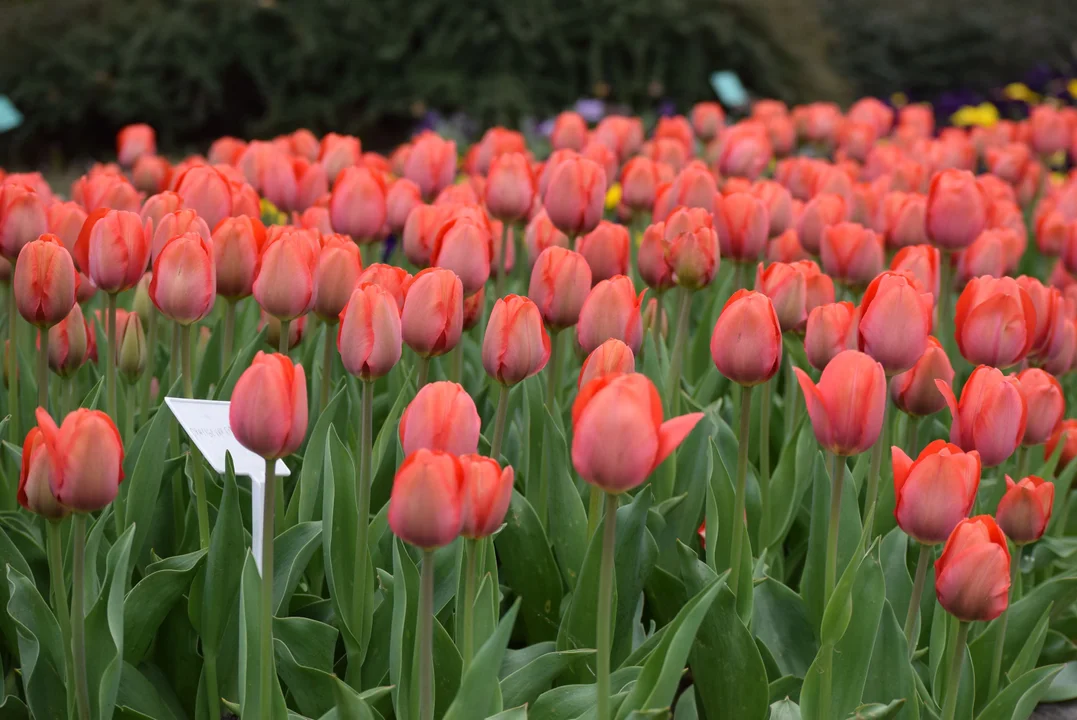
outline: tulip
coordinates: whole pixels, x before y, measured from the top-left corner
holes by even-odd
[[[172,169],[170,164],[166,158],[150,155],[145,155],[138,158],[132,170],[132,182],[137,191],[148,193],[157,193],[167,188],[171,177]]]
[[[210,229],[204,220],[198,216],[194,210],[188,209],[181,209],[165,215],[153,226],[153,236],[150,259],[151,265],[157,258],[165,244],[174,237],[189,232],[196,233],[208,243],[212,242],[212,235]]]
[[[401,318],[403,341],[424,359],[443,354],[454,348],[460,340],[463,320],[463,288],[460,278],[450,270],[442,268],[426,268],[413,277],[407,288]],[[420,372],[420,386],[423,379]]]
[[[50,487],[55,498],[67,509],[82,513],[96,512],[104,508],[114,500],[123,477],[123,449],[118,430],[107,414],[94,410],[80,409],[68,414],[59,428],[44,409],[39,408],[36,413],[38,428],[51,464]]]
[[[401,415],[399,426],[400,440],[406,456],[421,449],[447,452],[456,455],[476,453],[480,429],[480,420],[473,400],[459,384],[440,380],[423,386]]]
[[[234,137],[227,136],[216,139],[211,145],[207,153],[207,159],[210,164],[229,164],[234,165],[242,154],[246,147],[246,143],[244,141]]]
[[[552,169],[548,185],[542,195],[543,206],[555,227],[565,233],[573,236],[589,232],[595,228],[601,219],[607,187],[605,173],[595,162],[578,156],[565,158]]]
[[[244,175],[247,181],[263,196],[276,207],[285,211],[297,209],[297,201],[298,189],[296,176],[290,156],[270,143],[252,140],[238,160],[237,167]]]
[[[407,456],[395,475],[388,511],[388,522],[393,533],[410,544],[426,549],[448,545],[460,534],[466,520],[468,492],[461,462],[451,454],[436,450],[420,449]]]
[[[183,200],[177,193],[170,191],[164,191],[147,197],[140,210],[140,216],[143,222],[150,220],[154,228],[158,227],[162,218],[183,208]],[[72,205],[79,208],[84,223],[86,214],[77,203],[64,203],[64,205]],[[67,236],[57,230],[52,230],[65,239],[65,247],[67,243]],[[75,241],[82,224],[81,222],[75,232]],[[50,213],[50,228],[52,223]],[[72,244],[69,250],[74,248]]]
[[[1056,469],[1060,473],[1077,455],[1077,419],[1064,419],[1055,429],[1045,446],[1045,455],[1049,457],[1053,456],[1059,443],[1063,443]]]
[[[1056,108],[1046,105],[1038,105],[1031,108],[1029,116],[1029,125],[1031,145],[1040,156],[1047,156],[1064,149],[1068,148],[1074,130],[1069,126],[1064,115]]]
[[[769,298],[777,316],[782,332],[786,332],[801,329],[806,324],[808,312],[805,274],[793,263],[774,262],[764,268],[764,263],[759,263],[756,276],[755,289]]]
[[[46,328],[61,322],[70,312],[75,303],[78,278],[71,256],[56,235],[44,234],[23,248],[15,265],[13,280],[15,301],[19,312],[26,321],[40,328]]]
[[[72,199],[82,205],[88,213],[98,209],[112,209],[133,212],[137,212],[141,204],[141,196],[135,188],[118,170],[92,169],[89,173],[78,179],[72,186]]]
[[[297,231],[286,231],[274,239],[269,239],[263,249],[256,277],[252,286],[253,294],[259,304],[266,312],[282,321],[289,321],[307,313],[312,308],[314,300],[313,285],[317,262],[317,253],[307,238]]]
[[[173,180],[175,191],[182,199],[185,207],[195,210],[210,228],[214,228],[225,218],[231,216],[236,209],[233,200],[232,185],[224,174],[214,167],[207,165],[197,165],[177,175]]]
[[[896,499],[895,517],[902,530],[922,544],[931,545],[945,542],[959,522],[967,516],[973,506],[981,477],[981,463],[977,451],[965,453],[958,446],[936,439],[926,447],[914,461],[897,446],[892,448],[895,495]]]
[[[412,276],[404,269],[399,267],[380,263],[375,263],[364,269],[358,279],[357,286],[368,282],[379,286],[387,291],[395,300],[399,310],[403,310],[407,289],[412,280]]]
[[[657,188],[661,181],[658,163],[645,156],[637,156],[627,162],[621,172],[620,180],[622,188],[622,200],[627,207],[636,212],[646,212],[653,209]]]
[[[400,311],[391,293],[378,285],[371,283],[363,283],[353,291],[347,304],[339,315],[340,325],[337,335],[337,345],[343,365],[348,372],[368,382],[385,375],[394,367],[401,357],[402,341]]]
[[[955,374],[949,358],[936,338],[929,335],[924,352],[908,371],[895,375],[890,382],[890,393],[895,405],[903,412],[916,417],[930,415],[938,412],[946,406],[946,401],[936,385],[936,379],[950,387]]]
[[[1062,294],[1058,289],[1045,286],[1038,279],[1026,275],[1022,275],[1016,279],[1017,284],[1027,292],[1034,306],[1036,319],[1032,349],[1033,353],[1037,353],[1045,349],[1060,317],[1065,315],[1064,302]]]
[[[23,247],[43,234],[48,232],[48,215],[44,198],[27,186],[15,184],[0,185],[0,256],[14,263]]]
[[[481,288],[489,277],[493,250],[492,228],[482,210],[476,207],[460,207],[453,210],[435,235],[430,258],[433,266],[446,268],[452,271],[460,278],[465,295],[472,295]]]
[[[347,168],[359,165],[361,160],[361,144],[358,138],[351,136],[334,133],[328,133],[321,139],[318,157],[317,159],[324,165],[330,182],[334,182],[341,173]]]
[[[718,236],[721,254],[738,262],[754,262],[763,252],[769,232],[769,215],[766,207],[758,198],[746,193],[734,193],[725,197],[715,215]]]
[[[581,150],[585,144],[588,133],[587,123],[580,114],[570,111],[565,111],[558,115],[554,123],[550,138],[550,143],[554,150],[562,149]]]
[[[206,239],[193,232],[189,232],[171,238],[161,250],[154,264],[149,290],[150,296],[159,311],[184,327],[205,318],[213,308],[216,295],[216,281],[213,251]]]
[[[601,120],[591,135],[590,139],[600,142],[615,152],[622,162],[638,152],[643,142],[643,131],[642,122],[639,118],[614,115],[608,115]]]
[[[925,291],[912,276],[885,270],[868,285],[860,307],[861,315],[858,331],[859,348],[881,363],[888,375],[904,372],[914,366],[926,349],[932,323],[933,295]]]
[[[824,230],[820,254],[823,270],[836,280],[851,286],[865,286],[885,267],[885,257],[882,238],[873,231],[855,223],[843,222],[828,227]]]
[[[551,349],[550,339],[544,327],[541,314],[535,303],[528,298],[512,294],[496,300],[487,325],[482,348],[483,367],[489,375],[503,385],[512,385],[536,374],[545,367],[550,357]]]
[[[801,244],[796,229],[790,228],[779,235],[771,239],[768,245],[766,256],[767,262],[782,262],[789,263],[801,260],[810,260],[811,256]]]
[[[413,143],[406,163],[404,176],[418,185],[425,199],[431,200],[442,190],[452,184],[456,170],[457,152],[455,143],[444,139],[432,132],[423,132]]]
[[[836,355],[847,349],[856,349],[858,345],[859,310],[850,302],[843,301],[818,306],[809,312],[805,330],[805,349],[808,361],[817,370],[823,370]]]
[[[635,359],[631,348],[623,342],[615,338],[611,338],[600,345],[584,359],[576,387],[581,388],[592,380],[609,375],[635,373]]]
[[[119,371],[129,383],[134,384],[139,379],[147,364],[147,358],[146,337],[138,314],[133,312],[117,318],[117,326],[116,363]]]
[[[734,293],[726,303],[713,329],[710,346],[712,358],[719,372],[742,386],[750,387],[767,381],[777,373],[781,363],[782,348],[780,323],[770,299],[762,293],[741,289]]]
[[[994,620],[1007,608],[1010,583],[1010,556],[1002,530],[990,516],[981,515],[961,521],[951,534],[940,557],[935,563],[937,599],[944,609],[964,622]]]
[[[1055,317],[1048,334],[1045,347],[1035,354],[1034,361],[1049,373],[1060,375],[1066,373],[1072,368],[1077,357],[1077,323],[1066,313],[1058,313]],[[1067,304],[1071,302],[1067,299]]]
[[[362,271],[359,247],[345,236],[333,235],[326,238],[319,254],[313,278],[314,313],[328,324],[335,324],[357,285],[358,279]]]
[[[587,355],[609,338],[618,338],[631,347],[634,353],[638,352],[642,342],[642,324],[641,311],[645,290],[637,295],[630,278],[622,275],[597,283],[586,297],[578,314],[577,341]],[[547,307],[543,302],[535,299],[540,309]],[[555,317],[559,325],[564,319]],[[549,317],[550,313],[543,311],[544,317]],[[532,274],[532,288],[536,285]]]
[[[125,126],[117,135],[117,152],[119,164],[129,168],[141,157],[145,155],[154,155],[156,151],[156,141],[154,129],[149,125],[140,123]]]
[[[149,262],[151,246],[150,242],[151,228],[148,222],[144,225],[137,213],[112,210],[99,210],[90,214],[80,233],[73,255],[78,266],[87,273],[96,286],[111,295],[134,287],[141,278]]]
[[[769,235],[773,237],[781,235],[793,226],[793,214],[792,197],[789,191],[779,183],[769,180],[760,180],[751,186],[749,192],[761,201],[767,209],[769,224]]]
[[[959,286],[965,284],[973,278],[982,276],[995,277],[1002,277],[1005,273],[1007,265],[1007,256],[1006,247],[1008,241],[1004,239],[1005,234],[1012,232],[1008,230],[985,230],[965,249],[957,253],[957,282]]]
[[[665,237],[665,223],[660,222],[647,227],[642,236],[637,255],[637,265],[640,276],[647,285],[660,293],[675,285],[673,270],[669,261],[669,245]]]
[[[295,210],[305,212],[323,200],[329,193],[330,185],[326,169],[321,163],[309,161],[303,158],[295,157],[292,161],[297,184],[295,204]]]
[[[665,193],[657,189],[653,216],[655,221],[664,221],[677,207],[700,208],[714,214],[720,201],[714,176],[700,161],[688,163],[675,177]]]
[[[970,281],[959,297],[955,312],[955,335],[960,352],[971,363],[991,365],[997,367],[1007,367],[1018,362],[1028,354],[1034,342],[1037,322],[1036,311],[1029,293],[1012,278],[979,277]]]
[[[940,288],[939,271],[940,254],[938,249],[928,245],[913,245],[900,248],[891,261],[890,270],[912,276],[919,282],[920,286],[938,297]]]
[[[251,295],[260,264],[262,250],[266,241],[266,229],[259,219],[245,216],[224,219],[212,232],[212,243],[216,273],[217,294],[229,300],[237,300]]]
[[[53,372],[62,377],[68,377],[76,372],[87,359],[90,329],[80,305],[74,304],[65,319],[48,329],[47,353],[49,365]]]
[[[524,244],[527,250],[528,260],[529,265],[533,268],[539,255],[547,248],[553,246],[569,249],[570,245],[568,237],[554,226],[544,209],[540,209],[527,224],[524,233]]]
[[[434,242],[437,234],[453,210],[449,207],[442,205],[417,205],[409,214],[402,233],[402,243],[405,254],[409,261],[420,267],[425,267],[429,265]]]
[[[556,246],[545,248],[538,257],[532,270],[528,293],[539,309],[545,322],[555,331],[576,325],[580,318],[585,301],[590,297],[592,272],[585,258],[581,254]]]
[[[971,244],[984,228],[986,223],[987,203],[983,192],[969,171],[950,169],[937,173],[932,179],[928,195],[925,219],[928,236],[935,245],[945,251],[959,250]]]
[[[26,509],[50,520],[62,520],[71,512],[64,507],[53,493],[52,486],[54,482],[55,469],[42,431],[35,426],[25,437],[22,454],[22,464],[17,495],[18,503]]]
[[[881,205],[879,221],[882,226],[880,230],[885,233],[886,241],[889,247],[894,248],[922,245],[928,243],[925,223],[927,204],[926,196],[916,193],[891,192],[884,197]]]
[[[1048,441],[1063,419],[1065,411],[1065,397],[1059,381],[1052,374],[1037,368],[1028,368],[1017,375],[1021,392],[1028,409],[1028,419],[1021,445],[1028,446],[1041,445]]]
[[[461,535],[470,539],[479,539],[493,534],[502,524],[511,499],[514,473],[511,466],[507,466],[503,469],[495,459],[472,454],[458,457],[463,475],[464,517]]]
[[[977,450],[987,468],[997,466],[1009,458],[1024,437],[1027,421],[1027,406],[1017,377],[1006,377],[996,368],[981,365],[974,370],[962,390],[960,404],[956,399],[953,390],[943,381],[935,381],[946,400],[952,415],[951,442],[966,450]]]
[[[705,141],[711,140],[719,134],[726,118],[720,104],[716,102],[701,102],[692,107],[691,118],[692,126],[695,134]]]
[[[387,219],[387,188],[381,175],[365,167],[351,167],[343,170],[334,183],[329,206],[331,223],[335,231],[350,235],[355,241],[361,243],[370,242],[379,236]]]
[[[403,232],[412,210],[423,205],[421,192],[415,183],[405,178],[399,178],[388,187],[386,194],[386,221],[392,233],[398,235]]]
[[[997,523],[1009,539],[1019,546],[1039,540],[1044,533],[1051,516],[1055,490],[1054,483],[1035,476],[1029,476],[1015,483],[1008,474],[1005,478],[1007,491],[999,503],[996,513]]]
[[[723,175],[739,176],[754,180],[759,176],[771,161],[773,154],[773,148],[765,126],[759,122],[742,122],[729,128],[719,136],[720,150],[717,165]]]
[[[882,365],[863,353],[853,350],[846,350],[837,354],[825,367],[817,386],[803,370],[794,368],[804,396],[817,440],[826,449],[838,455],[853,455],[863,452],[875,444],[881,430],[886,400],[886,379]],[[812,322],[809,317],[809,335]]]
[[[805,206],[796,224],[796,229],[798,238],[805,249],[814,254],[819,254],[821,249],[825,232],[829,227],[844,222],[847,216],[847,207],[845,201],[838,195],[824,193],[813,197]]]
[[[519,220],[527,215],[537,191],[536,181],[526,156],[518,151],[499,156],[491,163],[485,189],[485,203],[493,216],[506,222]]]
[[[229,418],[231,429],[240,444],[268,461],[289,455],[297,451],[307,432],[308,408],[305,375],[302,365],[295,365],[284,355],[259,352],[248,369],[243,372],[232,391]]]
[[[630,258],[630,240],[628,230],[624,226],[606,221],[601,221],[595,229],[577,240],[577,250],[586,260],[592,272],[592,282],[596,283],[618,275],[627,275]]]

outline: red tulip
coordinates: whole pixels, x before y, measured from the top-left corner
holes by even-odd
[[[728,128],[718,138],[721,147],[717,165],[723,175],[741,176],[753,180],[759,177],[773,157],[773,148],[765,127],[761,122],[749,121],[739,123]]]
[[[82,205],[88,213],[100,209],[110,209],[133,212],[137,212],[141,205],[141,196],[135,188],[118,170],[92,169],[89,173],[79,178],[72,186],[72,199]]]
[[[842,222],[826,228],[823,234],[821,249],[821,258],[823,270],[837,280],[852,286],[865,286],[885,267],[885,254],[882,240],[875,232],[854,223]]]
[[[659,291],[663,291],[675,285],[673,269],[670,263],[669,243],[665,236],[666,225],[662,221],[648,226],[643,234],[637,254],[637,263],[640,276],[649,287]]]
[[[793,226],[793,220],[792,197],[787,189],[779,183],[769,180],[759,180],[748,191],[763,203],[767,210],[769,222],[769,235],[773,237],[781,235]]]
[[[128,125],[121,129],[117,136],[117,152],[119,164],[129,168],[142,156],[156,154],[156,141],[154,129],[149,125],[140,123]]]
[[[914,245],[901,248],[894,256],[890,265],[890,270],[901,273],[905,273],[915,278],[921,286],[938,297],[940,286],[939,266],[940,254],[938,249],[929,245]]]
[[[838,455],[854,455],[865,451],[876,443],[880,433],[886,401],[886,378],[882,365],[863,353],[853,350],[839,352],[825,367],[817,386],[803,370],[793,368],[803,393],[816,438],[823,447]]]
[[[23,247],[48,231],[48,215],[43,197],[28,187],[16,184],[0,185],[0,256],[11,262],[15,261]]]
[[[485,191],[485,203],[493,216],[505,221],[515,221],[527,216],[537,190],[537,184],[526,155],[517,152],[497,156],[490,166]]]
[[[289,211],[297,208],[298,185],[290,156],[271,143],[260,141],[251,141],[237,162],[237,167],[244,175],[247,181],[262,195],[280,210]]]
[[[632,348],[634,353],[639,351],[642,341],[642,326],[641,309],[645,290],[636,295],[631,279],[626,276],[616,276],[595,285],[581,307],[577,327],[577,341],[585,353],[591,352],[610,337],[620,339]]]
[[[318,252],[309,239],[302,231],[288,230],[273,238],[267,238],[252,289],[257,302],[267,313],[280,320],[291,320],[309,312],[314,302],[314,274],[317,266]]]
[[[208,243],[212,242],[212,235],[210,229],[204,220],[198,216],[194,210],[188,209],[181,209],[165,215],[152,227],[154,231],[150,256],[151,264],[155,261],[166,243],[174,237],[189,232],[196,233]]]
[[[847,216],[847,206],[843,199],[839,196],[831,194],[822,194],[814,197],[806,204],[796,224],[798,238],[805,249],[814,254],[819,254],[821,249],[825,231],[829,227],[843,222]]]
[[[1058,109],[1048,105],[1037,105],[1031,108],[1028,122],[1032,147],[1042,156],[1050,155],[1064,149],[1068,149],[1073,133],[1073,128],[1069,127],[1065,118]]]
[[[1005,273],[1007,265],[1007,256],[1005,234],[1012,231],[1004,230],[985,230],[966,248],[957,254],[957,281],[959,285],[963,285],[973,278],[982,276],[993,277],[1002,277]]]
[[[364,269],[358,278],[357,285],[361,285],[368,282],[383,288],[395,299],[399,310],[403,310],[407,289],[412,280],[412,276],[404,269],[399,267],[380,263],[375,263]]]
[[[572,156],[560,161],[550,172],[549,183],[542,195],[543,206],[555,227],[570,236],[592,231],[601,219],[607,189],[605,171],[594,162],[578,156]]]
[[[493,250],[492,228],[483,211],[477,207],[462,206],[453,209],[435,235],[431,253],[431,265],[452,270],[460,279],[465,295],[472,295],[481,288],[489,277]]]
[[[555,246],[546,249],[538,256],[531,273],[528,295],[538,307],[546,323],[554,330],[560,330],[577,324],[586,300],[590,297],[592,272],[585,258],[578,253]]]
[[[1000,501],[996,513],[997,523],[1009,539],[1019,546],[1039,540],[1043,535],[1051,516],[1055,490],[1055,484],[1037,476],[1029,476],[1016,483],[1006,474],[1006,493]]]
[[[487,130],[479,142],[472,147],[474,154],[474,167],[469,168],[468,172],[475,172],[484,175],[488,174],[494,162],[504,154],[522,153],[526,152],[526,140],[520,132],[499,127],[494,127]]]
[[[712,358],[719,372],[738,384],[749,387],[765,382],[774,376],[780,367],[782,351],[781,326],[770,299],[762,293],[741,289],[734,293],[726,303],[713,329],[710,346]]]
[[[358,138],[352,136],[329,133],[322,138],[320,145],[318,159],[325,167],[330,182],[334,182],[340,174],[347,168],[359,165],[361,160],[361,144]]]
[[[1057,466],[1059,472],[1077,456],[1077,419],[1064,419],[1057,427],[1045,445],[1045,455],[1050,458],[1054,453],[1059,442],[1064,443]]]
[[[859,348],[881,363],[889,376],[911,369],[926,350],[932,324],[933,296],[924,290],[912,276],[885,270],[869,284],[860,307],[861,315],[859,326]]]
[[[892,248],[900,248],[923,245],[928,242],[926,230],[926,216],[927,200],[925,196],[917,193],[890,192],[883,198],[879,213],[879,222],[886,237],[887,245]]]
[[[935,583],[938,602],[948,612],[962,621],[991,621],[1003,613],[1008,605],[1010,582],[1010,555],[1003,532],[990,516],[981,515],[960,521],[947,541],[942,554],[935,563]]]
[[[209,227],[214,228],[225,218],[233,215],[235,208],[232,186],[227,177],[216,168],[208,165],[196,165],[176,175],[173,180],[175,191],[183,200],[184,206],[195,210],[206,222]]]
[[[633,373],[609,375],[592,380],[581,388],[572,408],[573,435],[571,452],[573,465],[582,478],[609,493],[620,493],[638,486],[684,439],[703,416],[702,412],[684,415],[663,422],[662,404],[654,385],[645,375]],[[626,443],[610,443],[610,438],[624,438]]]
[[[82,270],[87,273],[96,286],[108,293],[113,294],[135,287],[143,275],[150,259],[151,243],[151,228],[148,221],[144,226],[138,214],[132,212],[101,209],[90,214],[81,231],[73,255],[75,261]]]
[[[1048,441],[1063,419],[1065,411],[1065,397],[1060,383],[1052,374],[1037,368],[1029,368],[1018,374],[1019,387],[1027,405],[1028,417],[1022,444],[1028,446],[1040,445]]]
[[[75,373],[82,365],[88,356],[90,327],[83,314],[82,309],[76,302],[63,320],[49,329],[49,365],[53,372],[62,377],[67,377]]]
[[[608,115],[601,120],[591,135],[590,139],[603,143],[617,154],[619,160],[623,161],[637,153],[643,142],[643,132],[642,121],[637,117],[628,117],[613,115]]]
[[[725,118],[721,105],[716,102],[701,102],[694,106],[691,113],[691,122],[696,135],[705,141],[710,140],[718,135],[722,128]]]
[[[30,511],[52,520],[61,520],[71,512],[62,505],[53,492],[52,486],[55,482],[55,469],[42,431],[37,427],[33,427],[25,437],[22,453],[22,464],[17,495],[17,499],[20,505]]]
[[[948,386],[952,385],[954,370],[947,355],[936,338],[929,335],[926,348],[912,368],[905,372],[895,375],[890,382],[891,397],[897,407],[905,413],[915,416],[931,415],[946,407],[946,400],[937,387],[936,381],[942,382]]]
[[[569,249],[570,243],[568,237],[554,226],[545,210],[541,209],[531,219],[527,225],[524,234],[524,244],[527,250],[529,265],[533,267],[539,255],[546,249],[553,246]]]
[[[456,173],[457,152],[455,143],[444,139],[430,131],[423,133],[413,141],[405,169],[405,176],[417,184],[427,200],[434,198],[443,189],[451,185]]]
[[[353,291],[347,304],[339,315],[340,325],[337,338],[337,346],[345,369],[350,373],[368,381],[384,376],[394,367],[401,357],[402,341],[400,310],[390,292],[373,283],[363,283]]]
[[[318,257],[313,279],[314,313],[326,322],[331,324],[337,321],[357,285],[362,269],[359,247],[347,237],[339,235],[332,235],[324,238],[322,247]]]
[[[967,517],[975,501],[981,477],[981,463],[977,451],[965,453],[959,447],[936,439],[926,447],[914,461],[897,446],[892,447],[894,483],[896,502],[895,517],[902,530],[922,544],[932,545],[945,542],[957,524]]]
[[[143,155],[136,161],[132,170],[132,182],[137,191],[148,193],[157,193],[167,188],[171,179],[172,167],[166,158],[152,155]]]
[[[550,355],[550,339],[544,327],[541,314],[534,302],[525,297],[510,294],[495,301],[486,329],[482,349],[483,366],[489,375],[504,385],[513,385],[541,371],[546,365]]]
[[[232,431],[239,442],[254,453],[268,459],[281,458],[296,452],[306,435],[308,420],[307,394],[305,376],[302,365],[295,364],[285,355],[259,352],[250,367],[243,372],[232,391],[229,418]]]
[[[714,176],[701,162],[696,161],[688,164],[676,175],[666,192],[657,189],[653,217],[654,221],[662,221],[668,218],[675,209],[681,206],[692,208],[701,208],[714,214],[721,199],[717,191],[717,186]]]
[[[627,207],[634,211],[650,211],[654,206],[657,189],[661,182],[659,165],[649,157],[643,156],[637,156],[629,160],[622,169],[620,179],[622,190],[622,200]]]
[[[951,442],[966,450],[978,450],[986,467],[997,466],[1009,458],[1024,437],[1027,420],[1027,405],[1016,376],[1005,377],[997,368],[981,365],[974,370],[962,390],[960,403],[955,397],[953,390],[944,382],[936,381],[937,386],[949,405],[953,419],[951,427]]]
[[[791,263],[800,260],[811,260],[811,255],[801,244],[796,230],[791,228],[770,240],[767,250],[767,261]]]
[[[959,250],[971,244],[984,228],[986,224],[987,201],[973,175],[967,171],[950,169],[937,173],[933,178],[929,189],[925,219],[928,236],[935,245],[945,251]]]
[[[1028,354],[1035,339],[1037,321],[1035,307],[1028,292],[1012,278],[979,277],[969,281],[958,299],[955,312],[955,336],[962,355],[971,363],[991,365],[997,367],[1007,367],[1018,362]]]
[[[266,241],[266,230],[259,219],[245,216],[226,218],[213,230],[212,243],[216,272],[217,294],[228,299],[237,300],[252,295],[254,281],[258,273],[262,250]]]
[[[805,332],[805,350],[809,363],[818,370],[824,369],[836,355],[847,349],[856,349],[858,342],[859,311],[851,302],[843,301],[820,305],[809,312]]]
[[[421,449],[406,458],[395,475],[388,510],[388,522],[393,533],[408,543],[426,549],[448,545],[459,536],[467,516],[467,490],[461,462],[454,456],[444,452]]]
[[[476,452],[480,429],[480,420],[473,400],[459,384],[439,380],[423,386],[405,409],[400,419],[399,428],[400,440],[406,456],[420,449],[448,452],[456,456]]]
[[[635,359],[631,348],[623,342],[615,338],[611,338],[600,345],[584,359],[576,387],[581,388],[591,380],[609,375],[635,372]]]
[[[502,524],[511,500],[514,474],[511,466],[507,466],[503,469],[495,459],[472,454],[458,457],[463,475],[463,487],[465,512],[461,533],[464,537],[475,539],[488,536],[495,532]]]
[[[551,145],[554,150],[562,149],[581,150],[585,144],[588,134],[587,122],[577,112],[565,111],[558,115],[555,120],[550,139]]]
[[[149,294],[154,304],[163,315],[184,326],[203,319],[212,311],[216,295],[216,281],[213,251],[208,241],[193,231],[171,238],[161,250],[153,266],[153,273],[149,288]]]
[[[407,288],[401,318],[403,339],[405,343],[421,356],[428,357],[444,354],[456,346],[460,339],[463,321],[463,287],[459,277],[450,270],[442,268],[426,268],[413,277]]]
[[[756,276],[755,289],[770,298],[779,321],[782,332],[802,329],[807,321],[808,310],[807,303],[806,276],[797,263],[786,263],[776,262],[764,267],[764,263],[759,263]],[[810,261],[803,261],[813,265]]]
[[[49,483],[53,495],[65,508],[77,512],[95,512],[104,508],[115,499],[124,474],[122,468],[124,453],[120,435],[113,421],[102,411],[81,409],[68,413],[59,428],[44,408],[37,408],[36,418],[50,466]],[[31,463],[35,460],[31,451]]]
[[[387,188],[381,175],[365,167],[350,167],[343,170],[334,183],[329,205],[331,222],[335,231],[350,235],[357,243],[369,242],[379,237],[387,219]]]
[[[207,159],[210,164],[227,164],[234,165],[242,154],[246,147],[246,142],[240,139],[233,137],[226,136],[217,139],[211,145],[207,154]]]
[[[769,233],[769,215],[766,207],[758,198],[746,193],[734,193],[725,197],[715,213],[715,218],[721,254],[739,262],[753,262],[763,253]]]
[[[140,210],[140,216],[143,222],[150,220],[154,228],[158,227],[162,218],[181,209],[183,205],[183,199],[177,193],[170,191],[164,191],[147,197]],[[80,208],[84,222],[86,218],[86,214],[77,203],[65,203],[65,205],[73,205]],[[57,234],[66,240],[66,236],[62,233],[52,230]],[[51,216],[50,218],[50,227],[52,227]],[[78,227],[81,229],[81,222]]]
[[[44,234],[24,247],[15,265],[13,281],[15,302],[19,312],[26,321],[40,328],[46,328],[61,322],[70,312],[76,301],[78,278],[71,256],[56,235]]]

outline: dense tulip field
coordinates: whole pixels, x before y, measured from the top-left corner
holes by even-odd
[[[165,159],[149,126],[131,125],[119,133],[117,162],[95,165],[70,188],[52,188],[39,173],[0,173],[0,267],[6,299],[0,510],[2,718],[259,718],[814,720],[1022,720],[1041,703],[1077,699],[1077,419],[1065,419],[1077,395],[1077,173],[1066,176],[1067,151],[1077,155],[1077,109],[1039,105],[1026,120],[936,129],[932,108],[862,99],[850,108],[760,101],[736,120],[711,102],[646,129],[637,117],[559,115],[547,139],[494,127],[467,150],[428,130],[386,156],[363,151],[358,137],[300,131],[268,141],[219,138],[203,156]],[[221,408],[218,423],[189,421],[176,407]]]

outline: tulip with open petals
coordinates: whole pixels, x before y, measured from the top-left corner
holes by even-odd
[[[965,453],[958,446],[936,439],[925,448],[914,461],[895,445],[892,449],[894,483],[896,502],[894,514],[898,524],[904,532],[921,543],[931,545],[945,542],[954,528],[972,509],[981,478],[981,463],[977,451]]]
[[[495,301],[486,329],[482,349],[482,361],[486,372],[500,383],[507,385],[513,385],[539,372],[546,366],[551,350],[550,338],[544,326],[541,314],[534,302],[525,297],[510,294]]]
[[[123,466],[124,451],[119,432],[111,419],[103,411],[79,409],[69,413],[58,427],[43,407],[36,410],[37,427],[44,439],[44,447],[51,465],[49,477],[50,487],[55,498],[66,508],[73,511],[87,513],[102,510],[115,499],[124,475]]]
[[[663,421],[662,404],[654,384],[645,375],[634,373],[609,375],[594,379],[581,388],[572,408],[573,438],[571,452],[573,465],[582,478],[609,493],[621,493],[639,486],[651,473],[684,439],[703,417],[703,413],[692,413]],[[610,442],[610,438],[623,438],[625,442]]]
[[[306,434],[308,421],[308,408],[305,375],[302,365],[295,364],[285,355],[259,352],[250,367],[240,376],[232,392],[229,414],[230,427],[237,440],[246,448],[266,459],[282,458],[298,450]]]
[[[438,381],[423,386],[402,413],[399,424],[399,436],[405,454],[410,454],[421,448],[443,451],[458,455],[473,453],[477,451],[481,423],[474,402],[461,385],[452,382]]]
[[[1029,476],[1015,483],[1009,475],[1005,477],[1007,489],[996,510],[996,521],[1008,538],[1019,546],[1039,540],[1043,535],[1051,516],[1055,491],[1054,483],[1037,476]]]
[[[948,383],[936,380],[936,385],[945,398],[952,414],[951,442],[967,451],[975,450],[979,452],[985,466],[992,467],[999,465],[1011,456],[1024,437],[1027,421],[1027,406],[1017,377],[1004,375],[998,369],[982,365],[974,370],[964,385],[959,403]]]
[[[642,322],[641,311],[645,290],[637,294],[629,277],[621,275],[598,283],[587,296],[580,310],[577,328],[577,340],[584,353],[590,353],[609,338],[620,339],[631,347],[634,353],[639,351],[642,341]]]
[[[1010,565],[1011,559],[1004,534],[994,519],[985,514],[960,521],[951,534],[940,557],[935,563],[935,585],[938,602],[946,611],[965,622],[993,620],[1003,613],[1008,606],[1011,570]]]
[[[454,455],[438,450],[420,449],[407,456],[395,475],[387,515],[390,528],[394,534],[410,544],[426,549],[448,545],[459,536],[467,516],[467,496],[464,473],[460,462]]]
[[[403,338],[405,343],[420,356],[427,357],[442,355],[456,346],[460,339],[462,330],[464,293],[460,278],[450,270],[442,268],[428,268],[415,275],[408,285],[401,317]]]
[[[864,353],[854,350],[845,350],[834,357],[825,367],[817,385],[806,373],[798,368],[793,368],[804,395],[815,435],[821,446],[836,454],[846,456],[855,455],[865,451],[874,445],[880,435],[887,396],[886,378],[882,365]]]
[[[771,300],[763,293],[741,289],[734,293],[726,303],[713,329],[710,346],[712,358],[720,373],[742,386],[750,387],[767,381],[776,374],[781,365],[782,349],[781,328]]]

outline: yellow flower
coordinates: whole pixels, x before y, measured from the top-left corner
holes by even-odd
[[[619,206],[622,196],[622,189],[620,183],[615,182],[608,190],[605,201],[605,206],[607,210],[614,210]]]
[[[1050,178],[1053,185],[1059,186],[1063,185],[1066,181],[1066,176],[1061,172],[1056,171],[1051,173]]]
[[[1004,94],[1008,99],[1022,101],[1031,104],[1037,104],[1040,100],[1040,96],[1023,83],[1011,83],[1005,87]]]
[[[971,126],[990,127],[996,124],[999,119],[999,114],[997,109],[993,104],[985,102],[977,106],[965,106],[954,113],[951,117],[951,123],[957,126],[966,127]]]
[[[1067,84],[1067,89],[1069,93],[1072,97],[1077,98],[1077,79],[1071,79]]]
[[[891,104],[898,108],[905,106],[908,103],[908,99],[905,93],[900,92],[896,92],[891,95]]]

